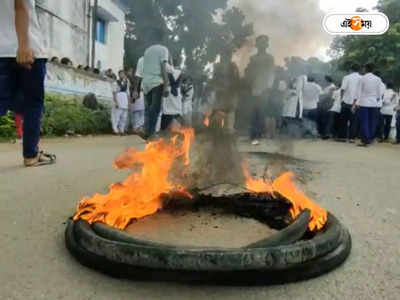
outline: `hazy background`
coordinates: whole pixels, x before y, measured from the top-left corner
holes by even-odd
[[[290,56],[299,56],[305,58],[315,56],[325,61],[329,59],[326,53],[332,39],[322,28],[322,21],[325,14],[332,11],[339,12],[351,12],[360,7],[371,9],[377,4],[378,0],[303,0],[299,1],[287,0],[265,0],[261,1],[257,0],[231,0],[231,4],[242,9],[245,14],[248,21],[253,22],[256,35],[265,34],[270,37],[270,53],[274,55],[277,64],[283,64],[283,58]],[[252,40],[241,52],[244,53],[254,53],[253,47],[254,43]],[[244,55],[236,60],[240,60],[240,65],[247,65],[248,55]]]

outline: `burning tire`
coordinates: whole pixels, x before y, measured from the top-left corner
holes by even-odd
[[[351,248],[351,238],[349,233],[333,215],[329,214],[327,223],[324,229],[311,238],[304,238],[305,229],[309,215],[309,211],[304,211],[293,224],[267,240],[240,249],[200,248],[189,248],[153,243],[135,239],[123,232],[104,225],[98,224],[91,226],[86,222],[81,220],[77,222],[69,220],[66,232],[66,245],[70,252],[83,264],[87,266],[116,277],[126,277],[138,280],[189,281],[224,284],[268,284],[298,281],[318,276],[324,273],[328,272],[342,264],[349,255]]]

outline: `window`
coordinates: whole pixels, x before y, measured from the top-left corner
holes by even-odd
[[[96,22],[96,41],[97,41],[103,44],[106,44],[106,35],[107,23],[105,20],[98,18]]]

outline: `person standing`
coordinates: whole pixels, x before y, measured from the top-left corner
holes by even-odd
[[[153,29],[152,34],[151,34],[155,44],[147,49],[144,54],[142,86],[145,96],[145,138],[148,139],[154,136],[156,132],[156,128],[161,109],[163,97],[169,97],[169,82],[167,70],[167,65],[169,58],[169,52],[167,48],[161,45],[164,38],[164,32],[160,29]]]
[[[135,77],[133,80],[132,98],[132,102],[130,106],[132,125],[132,129],[134,133],[142,134],[145,122],[145,112],[144,95],[142,87],[143,69],[143,63],[144,59],[142,56],[138,61],[136,68]]]
[[[182,98],[182,109],[184,125],[188,127],[192,126],[193,100],[194,96],[194,87],[193,82],[191,77],[187,76],[186,75],[183,79],[181,88]]]
[[[129,82],[125,72],[121,70],[119,73],[119,79],[116,81],[115,88],[113,95],[114,102],[114,106],[112,110],[112,126],[113,130],[116,135],[124,135],[127,128],[128,113],[129,105]]]
[[[308,121],[305,121],[311,125],[305,127],[308,128],[308,133],[314,136],[318,135],[317,129],[318,112],[317,107],[318,109],[319,98],[322,93],[322,89],[315,81],[314,77],[309,77],[308,82],[304,85],[303,94],[303,117]]]
[[[399,143],[400,145],[400,103],[399,101],[399,105],[395,107],[394,112],[395,110],[396,124],[396,140],[394,144],[398,145]]]
[[[341,89],[341,94],[342,104],[341,110],[339,135],[338,137],[340,141],[354,140],[357,134],[356,117],[355,111],[353,109],[359,95],[357,95],[359,84],[362,76],[360,74],[360,67],[357,63],[351,66],[351,73],[343,78]]]
[[[181,92],[182,72],[179,68],[179,59],[174,59],[173,67],[168,65],[168,74],[170,87],[169,88],[169,95],[163,99],[161,120],[160,129],[163,131],[170,129],[172,125],[180,119],[181,119],[183,113],[182,108],[182,96]]]
[[[382,89],[382,81],[380,78],[373,74],[375,66],[372,64],[368,64],[365,66],[366,74],[362,77],[360,81],[357,95],[360,95],[354,107],[358,106],[359,119],[361,123],[361,143],[358,145],[365,147],[370,145],[373,141],[375,137],[377,126],[378,118],[379,102],[382,101],[382,96],[384,92]]]
[[[55,163],[56,156],[39,150],[40,131],[41,121],[44,105],[44,83],[46,72],[47,57],[43,45],[43,41],[35,10],[35,0],[3,0],[1,4],[0,17],[0,116],[5,115],[12,105],[16,98],[17,93],[22,91],[23,95],[22,113],[24,118],[23,129],[23,148],[24,166],[29,167]]]
[[[393,117],[395,114],[394,108],[398,106],[398,98],[396,94],[393,89],[393,83],[389,82],[385,91],[383,98],[383,105],[381,109],[381,120],[380,120],[378,136],[380,142],[388,141],[390,133],[392,122]]]

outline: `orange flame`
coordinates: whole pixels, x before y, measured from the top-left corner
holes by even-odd
[[[294,180],[294,174],[290,172],[285,173],[272,182],[266,181],[262,179],[255,179],[250,176],[245,165],[243,167],[245,177],[247,178],[246,187],[250,191],[258,193],[269,193],[273,195],[277,193],[288,199],[292,203],[292,207],[290,211],[292,217],[295,218],[305,209],[309,209],[311,213],[311,218],[308,227],[310,231],[317,231],[323,228],[327,221],[327,211],[312,201],[301,191],[297,187]]]
[[[206,127],[209,127],[210,123],[210,121],[209,116],[206,116],[203,123]]]
[[[134,148],[130,148],[117,158],[113,165],[119,170],[141,167],[141,173],[132,173],[124,182],[117,184],[112,184],[107,195],[96,194],[92,197],[83,199],[79,204],[74,220],[82,219],[90,223],[101,222],[109,225],[118,229],[125,229],[132,220],[144,217],[155,213],[162,208],[162,204],[161,195],[175,190],[183,192],[184,188],[180,186],[176,186],[170,182],[168,176],[173,164],[177,158],[183,157],[186,166],[190,164],[189,155],[191,144],[194,138],[194,133],[193,129],[184,129],[179,131],[184,137],[183,142],[179,143],[178,135],[173,137],[169,141],[159,140],[148,144],[144,152],[139,152]]]

